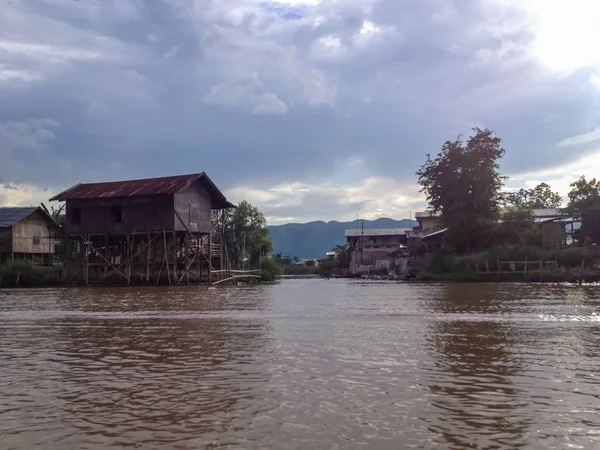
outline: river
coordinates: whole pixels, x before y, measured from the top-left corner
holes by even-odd
[[[18,290],[0,291],[0,449],[188,449],[211,448],[339,449],[365,448],[384,449],[424,448],[457,449],[533,449],[600,448],[600,286],[501,284],[416,284],[310,279],[247,287],[218,287]]]

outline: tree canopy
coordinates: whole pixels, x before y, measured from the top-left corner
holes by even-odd
[[[569,203],[565,209],[565,213],[572,217],[581,221],[581,227],[578,233],[581,244],[592,243],[600,244],[600,182],[595,179],[588,180],[583,175],[579,180],[571,184],[571,190],[568,195],[569,199]]]
[[[490,130],[474,128],[474,134],[464,143],[460,136],[454,141],[448,141],[443,144],[441,151],[433,160],[428,153],[426,162],[417,172],[420,184],[432,209],[440,214],[440,224],[447,229],[446,240],[455,250],[470,252],[475,246],[480,246],[489,229],[498,219],[502,197],[501,190],[504,178],[499,172],[499,161],[506,151],[501,147],[501,139]]]
[[[246,261],[248,266],[256,267],[260,261],[261,257],[270,253],[272,249],[272,241],[268,230],[266,226],[266,220],[262,212],[256,207],[246,201],[242,201],[234,210],[224,210],[222,214],[225,214],[224,243],[229,257],[235,266],[241,266]],[[219,226],[220,215],[213,215],[213,224],[215,228]]]
[[[557,192],[553,192],[550,186],[544,182],[531,189],[523,189],[523,188],[516,192],[509,192],[504,195],[505,202],[509,205],[518,208],[543,209],[560,208],[562,203],[562,198]]]

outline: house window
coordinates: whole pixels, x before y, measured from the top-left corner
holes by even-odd
[[[41,240],[41,236],[38,235],[34,235],[33,238],[33,245],[39,245]]]
[[[81,223],[82,216],[82,212],[80,207],[74,207],[73,209],[72,207],[71,218],[71,223],[74,225],[80,225]]]
[[[122,209],[121,205],[115,205],[111,206],[111,214],[113,222],[114,223],[122,223]]]

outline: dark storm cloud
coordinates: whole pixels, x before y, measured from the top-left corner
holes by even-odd
[[[372,176],[411,180],[427,152],[436,152],[444,140],[451,139],[475,126],[491,127],[503,137],[508,151],[503,167],[511,173],[559,164],[595,148],[592,142],[566,153],[557,142],[596,129],[598,101],[585,86],[590,73],[583,69],[567,78],[545,74],[529,50],[532,36],[523,11],[494,1],[414,1],[262,2],[252,0],[212,1],[162,0],[0,2],[0,125],[0,179],[5,183],[27,183],[57,190],[77,181],[164,175],[205,170],[222,186],[244,185],[264,188],[289,181],[317,182],[326,178],[339,162],[359,156]]]

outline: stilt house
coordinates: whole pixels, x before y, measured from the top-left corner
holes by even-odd
[[[170,285],[189,281],[191,273],[199,283],[203,272],[207,272],[209,279],[214,257],[222,261],[222,254],[211,245],[211,214],[213,210],[222,210],[234,207],[205,173],[125,181],[78,184],[54,196],[50,201],[66,201],[65,233],[67,252],[72,265],[82,266],[86,283],[91,280],[101,281],[114,276],[125,278],[129,284],[134,280],[156,281],[157,285],[165,277]]]
[[[40,207],[0,207],[0,263],[9,260],[20,259],[35,263],[46,264],[52,263],[54,248],[54,240],[59,227],[49,214]]]

